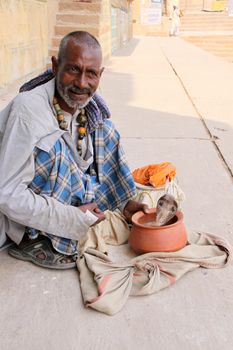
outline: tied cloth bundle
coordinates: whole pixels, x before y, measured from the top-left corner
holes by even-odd
[[[149,165],[139,168],[135,169],[132,174],[135,181],[136,182],[143,185],[151,185],[156,188],[160,188],[166,184],[167,180],[171,182],[174,178],[176,175],[176,168],[172,163],[168,162],[164,162],[162,163]]]
[[[120,211],[111,212],[106,210],[106,219],[98,224],[90,228],[87,235],[79,243],[79,257],[77,261],[77,266],[79,273],[81,290],[85,306],[92,308],[108,315],[114,315],[122,309],[130,296],[150,295],[171,286],[175,283],[187,273],[201,267],[208,269],[222,268],[228,265],[232,260],[232,247],[224,238],[208,233],[190,231],[188,237],[188,244],[183,248],[174,252],[153,252],[140,255],[122,262],[123,263],[115,262],[108,256],[103,253],[108,252],[107,244],[117,246],[126,243],[130,232],[129,226]],[[131,249],[126,245],[125,256],[131,257]]]

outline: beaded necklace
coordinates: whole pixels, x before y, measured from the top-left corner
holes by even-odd
[[[87,116],[86,116],[84,108],[82,108],[77,118],[77,124],[78,122],[77,130],[78,134],[77,147],[78,152],[81,157],[82,153],[82,141],[86,135]],[[67,131],[68,127],[68,124],[61,109],[59,105],[56,97],[54,97],[53,102],[54,107],[57,115],[57,118],[59,126],[60,129],[65,130]]]

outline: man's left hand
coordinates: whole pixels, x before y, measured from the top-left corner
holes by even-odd
[[[149,208],[147,204],[141,203],[133,200],[129,200],[125,206],[125,207],[123,211],[123,215],[126,217],[127,221],[131,223],[133,221],[131,220],[133,215],[134,214],[139,211],[143,211],[145,214],[149,213]]]

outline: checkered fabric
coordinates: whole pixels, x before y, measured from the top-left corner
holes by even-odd
[[[65,204],[78,206],[79,205],[89,203],[93,201],[97,202],[98,207],[103,211],[108,209],[113,210],[120,206],[124,202],[135,196],[135,184],[127,164],[123,150],[120,144],[120,137],[112,122],[108,119],[105,123],[91,134],[95,152],[95,162],[96,176],[93,177],[88,174],[84,174],[78,167],[75,161],[71,151],[63,138],[59,139],[49,153],[36,148],[34,153],[35,159],[35,176],[30,187],[35,193],[52,197]],[[76,241],[70,240],[54,236],[44,232],[40,232],[51,239],[53,246],[56,250],[65,254],[76,254]],[[31,227],[28,231],[30,238],[35,238],[40,233]]]

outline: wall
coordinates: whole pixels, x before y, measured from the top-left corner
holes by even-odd
[[[206,9],[218,11],[219,10],[224,10],[227,6],[227,0],[180,0],[180,6],[183,10],[196,11]]]
[[[68,0],[64,1],[54,0],[0,0],[0,56],[1,60],[0,71],[0,94],[5,92],[10,89],[12,84],[16,82],[23,82],[40,73],[49,65],[51,53],[56,55],[61,36],[73,30],[87,30],[91,26],[100,42],[103,49],[104,58],[110,57],[112,52],[112,22],[111,9],[116,8],[118,12],[118,32],[119,40],[117,48],[123,46],[132,36],[131,3],[129,0]],[[90,22],[93,17],[98,19],[94,24]],[[92,12],[95,8],[99,11]]]
[[[101,45],[103,53],[104,58],[108,58],[111,54],[111,21],[110,4],[109,0],[102,0],[101,3],[100,23],[99,24],[99,34],[98,39]]]
[[[45,68],[48,54],[49,32],[52,28],[48,26],[48,13],[50,14],[50,18],[53,18],[52,13],[52,9],[57,7],[57,1],[49,0],[50,7],[48,7],[48,0],[0,0],[0,55],[1,59],[0,72],[0,92],[2,92],[14,82],[24,77],[28,77],[44,69]]]
[[[101,0],[102,8],[102,12],[100,18],[100,31],[99,38],[103,51],[105,57],[109,57],[115,50],[125,45],[132,37],[132,19],[131,12],[132,6],[130,1],[126,0]]]

